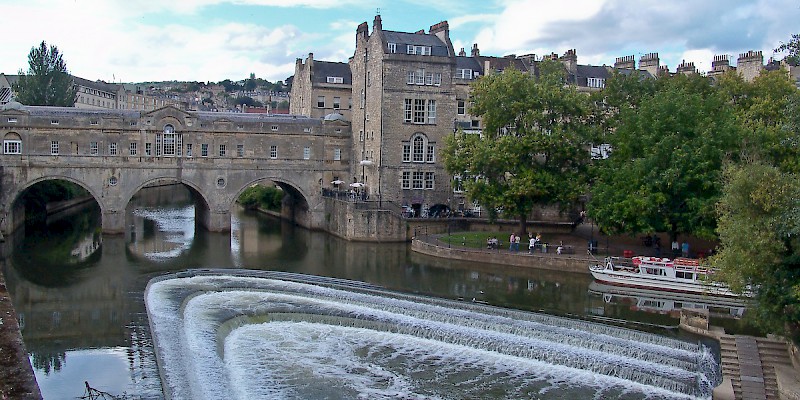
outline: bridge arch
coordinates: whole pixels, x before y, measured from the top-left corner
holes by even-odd
[[[4,227],[8,228],[12,231],[21,226],[25,223],[26,216],[25,205],[20,201],[24,193],[35,185],[49,181],[66,181],[79,186],[88,192],[102,212],[106,206],[101,196],[94,187],[79,179],[65,175],[54,175],[45,175],[23,182],[19,185],[12,188],[5,198],[8,203],[4,207],[4,214],[0,222]]]

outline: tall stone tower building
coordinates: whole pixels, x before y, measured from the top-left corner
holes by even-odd
[[[737,60],[737,72],[739,72],[745,81],[752,82],[761,72],[764,68],[763,63],[763,56],[762,51],[755,51],[751,50],[746,53],[741,53]]]
[[[380,16],[375,16],[371,35],[366,21],[357,27],[355,54],[350,60],[354,106],[352,112],[353,156],[360,161],[353,163],[351,180],[365,184],[364,189],[370,198],[413,207],[418,213],[436,204],[448,204],[451,200],[450,178],[445,172],[439,153],[443,147],[445,136],[453,134],[456,111],[456,98],[453,78],[456,68],[456,57],[450,40],[448,22],[442,22],[431,26],[428,32],[407,33],[383,30]]]

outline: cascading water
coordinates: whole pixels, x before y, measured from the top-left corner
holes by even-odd
[[[720,379],[712,352],[699,345],[635,331],[575,320],[473,304],[394,293],[362,283],[286,273],[254,271],[215,271],[203,270],[160,277],[150,282],[145,297],[165,391],[172,399],[218,398],[326,398],[330,399],[421,398],[455,399],[472,398],[531,398],[550,399],[573,398],[616,398],[639,399],[672,398],[710,398],[713,385]]]

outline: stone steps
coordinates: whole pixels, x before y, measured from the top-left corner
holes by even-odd
[[[785,343],[773,339],[757,338],[750,336],[740,336],[722,335],[720,339],[721,369],[724,376],[730,379],[735,398],[749,400],[780,400],[775,366],[792,366],[792,364]]]

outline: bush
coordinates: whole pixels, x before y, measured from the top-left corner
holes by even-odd
[[[255,185],[248,188],[242,193],[237,201],[244,207],[250,209],[257,209],[259,208],[274,211],[280,211],[284,194],[284,193],[281,189],[271,186]]]

